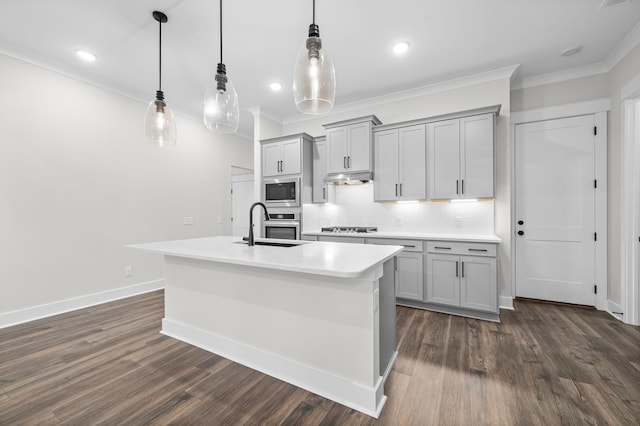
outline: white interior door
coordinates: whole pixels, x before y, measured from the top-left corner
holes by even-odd
[[[569,303],[595,306],[595,262],[595,157],[594,114],[518,125],[515,130],[516,186],[516,296]]]
[[[244,174],[242,175],[236,175],[232,176],[232,231],[234,236],[248,236],[249,230],[249,209],[254,200],[254,182],[253,174]]]

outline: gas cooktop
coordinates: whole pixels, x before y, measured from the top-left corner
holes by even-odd
[[[343,226],[336,226],[332,227],[322,227],[321,230],[322,232],[337,233],[368,233],[377,232],[377,227],[371,227]]]

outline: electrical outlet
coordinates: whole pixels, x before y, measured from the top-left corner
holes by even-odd
[[[396,216],[395,218],[396,226],[402,226],[402,217],[400,216]]]
[[[454,222],[454,227],[457,228],[461,228],[462,226],[462,218],[460,217],[455,217]]]
[[[133,267],[131,266],[126,266],[124,270],[124,276],[127,277],[132,277],[133,275]]]
[[[194,223],[193,217],[183,217],[183,224],[186,225],[193,225]]]

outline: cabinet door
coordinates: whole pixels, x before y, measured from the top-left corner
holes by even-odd
[[[396,271],[397,275],[396,280],[397,285],[396,290],[396,296],[403,298],[423,301],[423,257],[422,253],[409,253],[405,252],[400,254],[396,258]]]
[[[312,203],[323,203],[328,201],[328,192],[327,194],[328,187],[324,180],[326,176],[326,140],[316,140],[313,145],[313,182]]]
[[[429,197],[432,199],[452,199],[459,198],[460,173],[459,158],[460,125],[458,119],[432,123],[427,125],[428,158],[429,170]]]
[[[282,158],[281,151],[281,143],[270,143],[262,146],[262,175],[266,177],[267,176],[275,176],[280,175],[280,162]]]
[[[498,312],[497,293],[497,282],[496,259],[470,256],[460,256],[460,280],[461,296],[460,305],[466,308],[492,312]]]
[[[398,177],[399,173],[398,168],[398,158],[399,150],[398,129],[393,129],[380,132],[374,133],[374,156],[375,162],[374,197],[374,201],[390,201],[398,199],[398,186],[399,182]]]
[[[346,171],[347,141],[347,131],[346,127],[337,127],[339,128],[328,129],[326,134],[327,152],[327,173],[340,173]]]
[[[401,185],[399,191],[400,199],[407,200],[419,200],[427,198],[427,188],[426,163],[427,159],[426,152],[426,129],[425,125],[419,125],[399,129],[399,181]]]
[[[461,187],[461,196],[465,198],[494,198],[494,117],[492,113],[483,115],[468,117],[461,119],[461,151],[460,161],[461,173],[460,178],[462,182]]]
[[[371,170],[371,138],[372,126],[370,122],[362,123],[347,126],[348,136],[348,153],[347,151],[348,160],[347,164],[350,171],[366,171]]]
[[[282,148],[282,153],[281,174],[285,175],[294,174],[301,174],[301,141],[297,137],[296,139],[281,142]]]
[[[455,306],[460,306],[460,282],[457,271],[459,266],[459,257],[447,255],[430,254],[426,256],[428,261],[427,270],[427,302]]]

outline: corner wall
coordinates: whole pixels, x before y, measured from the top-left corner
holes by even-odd
[[[234,135],[218,135],[208,132],[198,120],[177,116],[178,143],[175,148],[161,149],[144,143],[143,125],[146,104],[0,54],[0,94],[0,253],[0,314],[86,296],[160,279],[163,275],[162,257],[125,249],[126,244],[163,240],[206,236],[231,233],[231,208],[230,187],[231,165],[253,168],[253,142]],[[124,278],[124,266],[133,266],[133,277]],[[184,216],[194,217],[194,226],[183,226]]]

